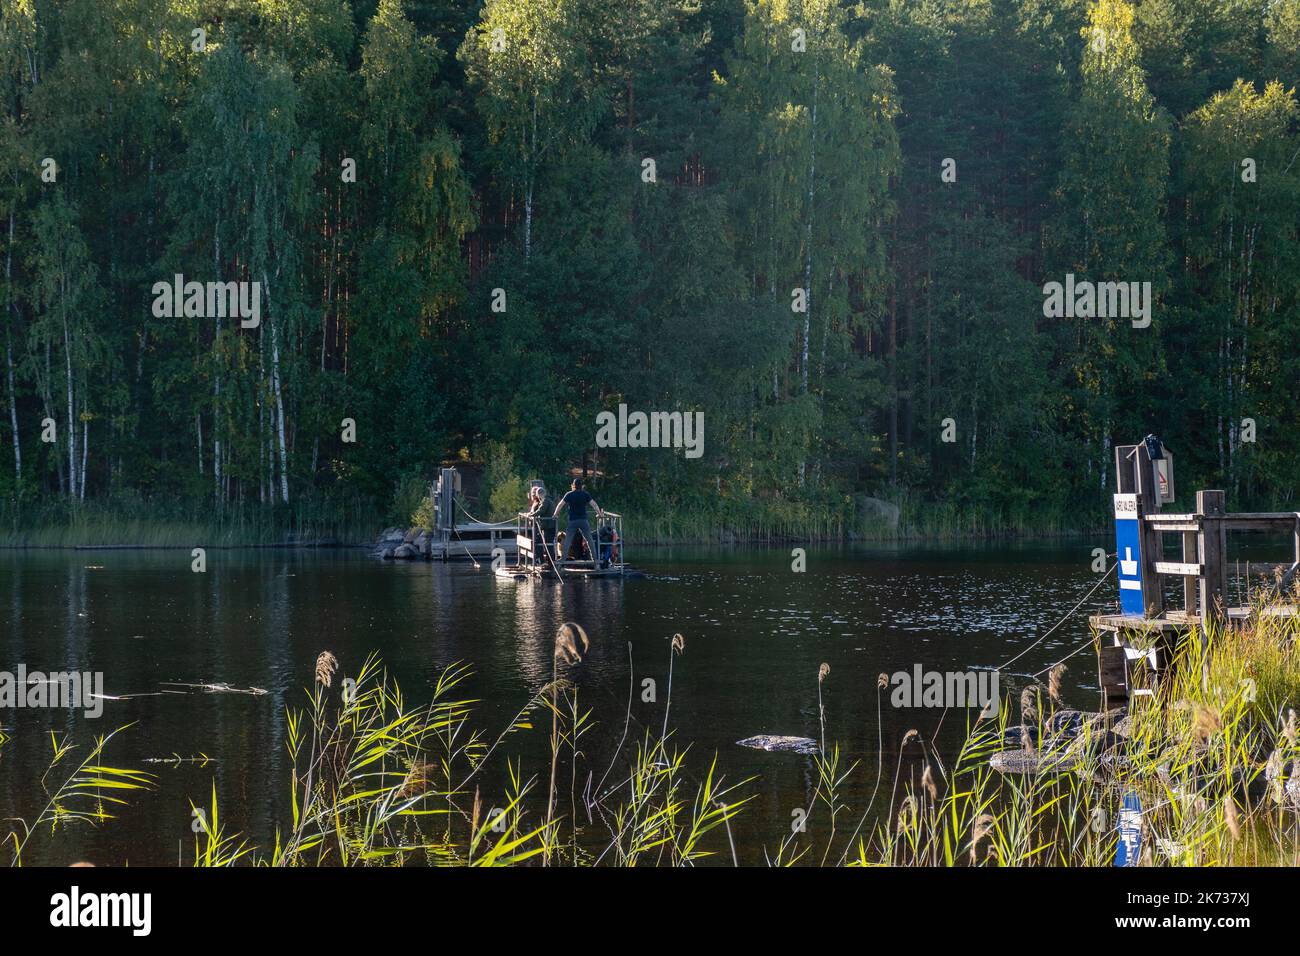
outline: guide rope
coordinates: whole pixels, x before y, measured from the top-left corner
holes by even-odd
[[[1095,643],[1093,638],[1089,637],[1082,645],[1063,658],[1043,669],[1031,675],[1036,678],[1046,673],[1085,650],[1091,648]]]
[[[1105,573],[1094,586],[1071,610],[1046,632],[1022,651],[994,670],[1002,671],[1011,664],[1018,660],[1049,637],[1057,630],[1085,603],[1089,600],[1092,596],[1105,582],[1110,575],[1118,566],[1117,560]],[[1106,555],[1111,558],[1116,555]]]
[[[456,501],[457,507],[473,522],[491,527],[500,528],[511,527],[514,523],[513,521],[491,522],[482,521],[468,512],[460,502]]]
[[[550,548],[538,519],[535,516],[532,520],[537,536],[540,540],[542,549],[545,553],[561,584],[563,586],[565,582],[563,574],[551,553]]]

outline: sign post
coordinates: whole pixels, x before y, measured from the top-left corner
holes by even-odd
[[[1119,565],[1120,605],[1123,614],[1150,617],[1158,616],[1164,609],[1162,590],[1156,564],[1162,556],[1159,537],[1147,517],[1158,513],[1167,496],[1173,497],[1172,459],[1155,438],[1150,438],[1135,445],[1116,446],[1116,492],[1114,496],[1117,554]],[[1152,444],[1162,458],[1152,459]]]
[[[1143,590],[1143,574],[1141,516],[1137,494],[1115,494],[1114,498],[1117,557],[1119,564],[1120,605],[1122,613],[1143,616],[1146,612]]]

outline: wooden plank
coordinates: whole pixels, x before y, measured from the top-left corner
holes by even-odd
[[[1262,609],[1261,614],[1262,617],[1276,618],[1289,618],[1300,617],[1300,608],[1295,605],[1274,605]]]
[[[1099,681],[1108,703],[1128,698],[1128,664],[1123,646],[1101,646],[1098,657],[1099,671]]]
[[[1241,513],[1232,513],[1229,517],[1236,519],[1267,521],[1284,521],[1291,525],[1296,521],[1298,512],[1243,512]]]
[[[1156,572],[1163,575],[1189,577],[1199,577],[1202,572],[1202,566],[1198,563],[1163,562],[1158,561],[1154,563]]]
[[[1153,521],[1150,526],[1154,531],[1166,533],[1195,532],[1199,530],[1200,526],[1197,522],[1169,522],[1165,520]]]
[[[1135,445],[1116,445],[1115,450],[1116,476],[1117,477],[1116,492],[1120,494],[1130,494],[1138,492],[1134,459]]]
[[[1233,514],[1226,517],[1220,522],[1226,531],[1265,533],[1288,533],[1293,531],[1295,527],[1295,517],[1278,518],[1268,517],[1250,517],[1237,514]]]

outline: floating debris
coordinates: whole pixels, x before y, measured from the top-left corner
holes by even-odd
[[[1282,803],[1290,802],[1294,805],[1300,805],[1300,762],[1294,761],[1283,762],[1276,755],[1271,757],[1265,768],[1264,778],[1275,802]]]
[[[174,754],[170,757],[143,758],[140,762],[148,764],[163,764],[179,766],[181,764],[193,764],[204,766],[211,762],[216,762],[216,758],[212,758],[205,754],[200,753],[198,756],[183,757],[178,754]]]
[[[224,682],[212,683],[163,682],[163,686],[182,687],[200,690],[209,693],[233,693],[253,695],[257,696],[266,695],[268,691],[260,687],[239,688],[233,687],[229,684]]]
[[[804,737],[760,734],[738,741],[737,745],[773,752],[790,752],[804,754],[817,754],[821,749],[816,741],[810,738]]]
[[[1155,844],[1160,851],[1172,861],[1180,861],[1186,854],[1188,849],[1186,845],[1176,841],[1161,837],[1155,837]]]

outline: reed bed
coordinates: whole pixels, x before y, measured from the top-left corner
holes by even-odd
[[[1300,698],[1300,625],[1292,619],[1262,616],[1243,630],[1215,627],[1183,637],[1170,667],[1148,696],[1134,696],[1126,714],[1100,714],[1073,736],[1051,734],[1060,706],[1050,693],[1021,695],[1018,723],[1012,724],[1013,705],[1004,706],[998,719],[975,722],[941,788],[921,782],[905,784],[869,837],[860,840],[847,861],[855,865],[955,866],[970,865],[1099,866],[1115,861],[1124,797],[1135,794],[1142,806],[1140,865],[1153,866],[1296,865],[1300,863],[1300,750],[1297,746],[1297,711]],[[1026,773],[1002,774],[990,767],[990,758],[1018,737],[1026,754]]]

